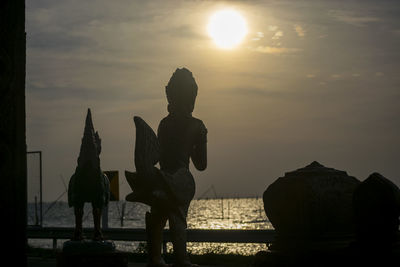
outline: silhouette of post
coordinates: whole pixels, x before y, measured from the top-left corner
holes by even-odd
[[[25,0],[4,0],[0,2],[0,38],[1,42],[0,51],[0,152],[1,156],[0,163],[0,178],[2,191],[0,195],[0,203],[2,203],[2,224],[5,236],[2,237],[4,241],[2,251],[5,255],[13,255],[12,261],[12,265],[21,266],[27,266],[26,251],[27,195],[26,160],[25,117],[25,58],[26,54],[25,17]]]

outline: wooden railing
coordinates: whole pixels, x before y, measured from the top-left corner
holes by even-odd
[[[202,229],[187,229],[187,242],[203,242],[226,243],[272,243],[275,235],[275,230],[234,230],[220,229],[216,230]],[[69,239],[72,237],[74,229],[72,228],[58,227],[27,227],[27,239],[53,239],[53,249],[57,249],[57,239]],[[109,228],[107,229],[102,229],[105,240],[126,241],[146,241],[146,234],[145,229],[121,228]],[[164,230],[163,236],[164,248],[166,242],[171,242],[171,239],[169,230]],[[85,235],[89,236],[93,236],[93,228],[85,228],[84,231]]]

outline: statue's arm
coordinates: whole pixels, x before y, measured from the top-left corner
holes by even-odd
[[[203,123],[201,123],[200,132],[199,130],[199,135],[193,147],[192,153],[191,154],[191,158],[195,168],[201,171],[205,170],[207,166],[207,130]]]
[[[207,165],[207,143],[204,143],[200,144],[194,145],[191,157],[192,161],[194,165],[197,170],[202,171],[206,169]]]

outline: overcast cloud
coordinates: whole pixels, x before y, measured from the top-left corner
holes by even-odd
[[[209,168],[204,172],[193,171],[196,180],[198,197],[213,184],[218,194],[228,196],[260,196],[269,184],[284,173],[304,166],[315,160],[327,166],[346,171],[362,181],[375,170],[400,185],[400,172],[398,168],[400,157],[400,74],[400,30],[399,5],[393,1],[326,1],[122,1],[33,0],[26,2],[27,58],[26,104],[27,108],[27,136],[28,150],[43,150],[44,200],[52,201],[65,191],[60,176],[67,182],[75,170],[87,108],[91,108],[95,127],[103,141],[101,158],[103,170],[118,170],[120,175],[121,199],[130,191],[123,175],[125,169],[134,170],[133,157],[135,134],[132,119],[134,115],[142,116],[155,130],[162,118],[167,115],[164,88],[176,68],[185,66],[192,71],[199,87],[199,92],[194,115],[204,121],[209,131]],[[227,6],[239,10],[247,20],[249,31],[241,46],[231,51],[218,50],[206,33],[207,20],[212,13]]]

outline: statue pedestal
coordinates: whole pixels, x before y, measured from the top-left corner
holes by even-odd
[[[108,266],[119,267],[128,267],[128,257],[127,253],[121,252],[116,250],[113,242],[109,241],[92,241],[84,240],[82,241],[68,241],[64,242],[62,251],[57,255],[57,267],[85,267],[89,266],[104,267]]]

